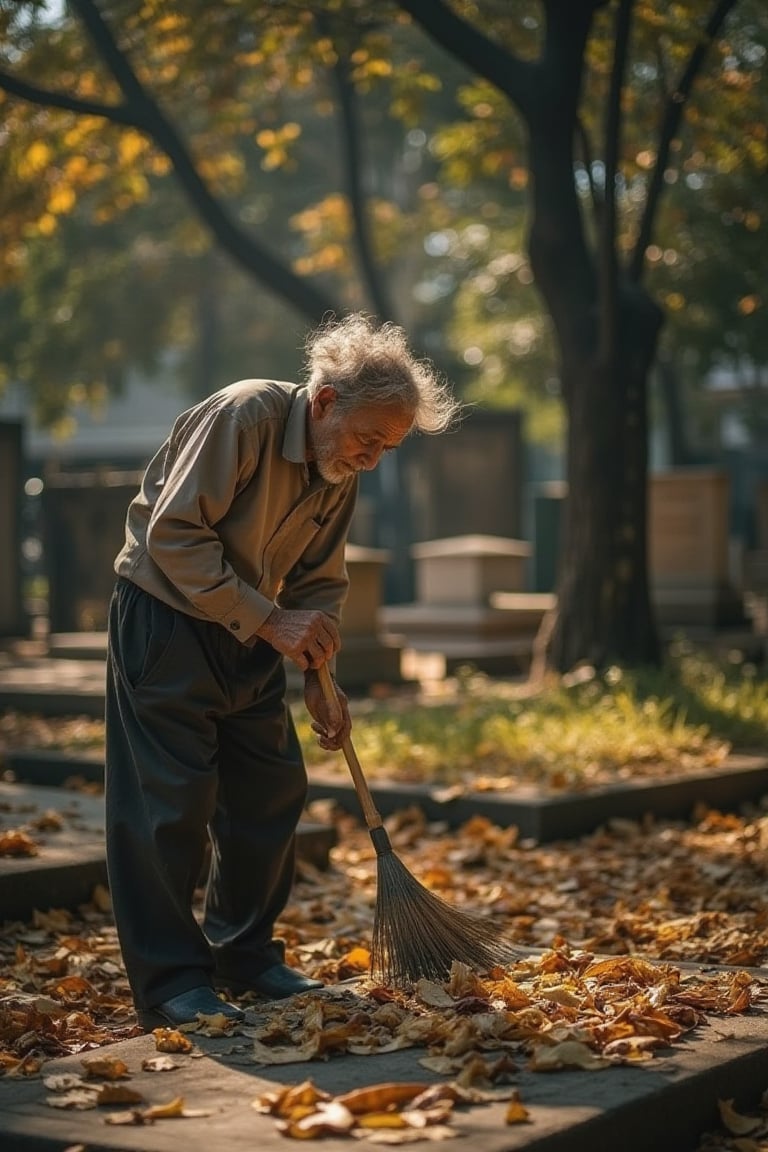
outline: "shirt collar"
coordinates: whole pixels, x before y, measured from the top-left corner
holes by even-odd
[[[293,396],[286,425],[282,448],[283,457],[292,463],[307,464],[307,422],[309,403],[308,391],[306,387],[298,387]]]

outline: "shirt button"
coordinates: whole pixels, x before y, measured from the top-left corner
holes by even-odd
[[[231,630],[235,631],[239,631],[240,627],[240,622],[237,620],[232,620],[229,626]]]

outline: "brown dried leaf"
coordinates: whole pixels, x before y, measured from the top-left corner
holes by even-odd
[[[113,1083],[103,1083],[98,1090],[96,1100],[98,1105],[139,1104],[144,1103],[144,1098],[141,1093],[125,1085]]]
[[[353,1090],[336,1098],[341,1103],[354,1115],[379,1112],[409,1103],[427,1090],[428,1084],[421,1082],[384,1082]]]
[[[171,1053],[187,1053],[193,1050],[193,1045],[187,1036],[183,1035],[179,1030],[165,1027],[161,1027],[153,1030],[152,1034],[155,1038],[156,1047],[157,1051]]]
[[[24,831],[15,829],[10,829],[0,833],[0,856],[19,857],[36,856],[39,852],[39,848],[36,842]]]
[[[129,1078],[130,1074],[127,1065],[118,1057],[106,1055],[102,1056],[88,1057],[81,1060],[81,1064],[85,1070],[88,1079],[102,1079],[113,1080]]]

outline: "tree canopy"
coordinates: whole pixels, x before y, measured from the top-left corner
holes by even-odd
[[[512,5],[496,0],[391,0],[371,8],[360,0],[217,6],[192,0],[180,11],[160,0],[75,0],[53,13],[42,0],[0,1],[3,191],[0,218],[0,288],[7,302],[0,329],[3,371],[36,387],[49,418],[66,409],[68,387],[103,388],[130,362],[149,363],[163,347],[194,348],[199,364],[222,365],[243,317],[242,276],[259,286],[265,311],[287,308],[298,326],[355,306],[403,321],[426,352],[450,364],[453,378],[485,401],[527,404],[535,430],[552,436],[563,413],[571,495],[565,550],[570,583],[560,589],[561,621],[575,621],[577,601],[594,623],[558,636],[559,662],[655,654],[645,588],[644,514],[649,374],[659,350],[700,374],[715,361],[758,364],[765,358],[759,250],[766,157],[768,16],[759,0],[680,0],[662,9],[646,0],[545,0]],[[216,384],[215,372],[200,373],[198,391]]]

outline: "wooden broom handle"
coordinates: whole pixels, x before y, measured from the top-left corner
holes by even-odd
[[[341,747],[349,769],[368,829],[372,830],[383,826],[383,821],[375,805],[361,766],[349,736],[345,737]],[[319,681],[326,702],[341,713],[341,707],[334,682],[326,662],[317,668]]]

